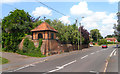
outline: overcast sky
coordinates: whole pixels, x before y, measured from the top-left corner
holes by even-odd
[[[0,18],[3,18],[8,15],[10,11],[15,10],[15,8],[22,9],[23,9],[31,15],[36,18],[36,17],[41,16],[42,19],[45,15],[48,19],[54,20],[52,19],[57,19],[61,21],[66,24],[71,24],[75,23],[75,19],[78,18],[79,22],[81,22],[85,29],[86,28],[89,32],[92,29],[99,29],[103,37],[104,37],[109,34],[113,34],[114,30],[113,29],[113,24],[116,23],[117,23],[117,18],[116,14],[118,11],[118,5],[117,1],[119,0],[101,0],[98,2],[93,1],[95,0],[89,0],[89,2],[86,0],[87,1],[82,0],[74,1],[74,2],[70,0],[70,1],[63,2],[66,0],[60,0],[62,1],[58,2],[54,0],[46,2],[42,2],[45,4],[65,14],[67,16],[64,16],[46,7],[38,2],[36,2],[41,0],[34,0],[36,1],[30,0],[29,1],[29,2],[25,0],[5,0],[1,2],[0,1],[0,5],[2,9],[1,15],[0,13]],[[81,17],[84,17],[82,20]],[[27,2],[24,2],[25,1]]]

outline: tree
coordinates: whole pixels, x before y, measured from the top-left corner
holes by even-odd
[[[17,48],[18,48],[18,44],[20,43],[22,39],[25,35],[26,34],[31,34],[30,30],[33,28],[33,23],[31,17],[28,13],[29,12],[25,12],[24,10],[15,9],[15,10],[10,12],[8,15],[9,16],[4,17],[2,21],[2,46],[5,47],[6,52],[7,51],[11,51],[16,52]]]
[[[108,35],[104,38],[109,38],[116,37],[113,33],[112,35]]]
[[[98,29],[94,29],[90,31],[90,35],[94,42],[95,40],[95,43],[98,39],[102,39],[103,38],[100,33]]]
[[[84,28],[83,26],[79,27],[79,33],[81,28],[81,32],[83,39],[84,37],[84,44],[88,44],[90,41],[89,36],[89,32],[85,29]]]
[[[118,24],[114,24],[113,30],[114,29],[115,29],[114,33],[119,43],[120,41],[120,12],[117,13],[118,19]]]

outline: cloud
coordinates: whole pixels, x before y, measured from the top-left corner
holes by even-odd
[[[93,13],[90,9],[89,11],[88,8],[87,2],[83,1],[84,2],[81,2],[77,5],[73,5],[71,9],[70,7],[70,12],[72,15],[76,15],[83,16],[89,15]]]
[[[120,0],[107,0],[111,3],[119,2]]]
[[[116,13],[109,13],[109,14],[106,12],[95,12],[91,10],[88,9],[88,7],[87,2],[83,1],[84,2],[81,2],[77,5],[73,5],[70,9],[71,14],[74,15],[80,16],[84,16],[85,18],[82,19],[81,22],[84,27],[90,32],[90,30],[95,29],[99,29],[101,34],[102,34],[103,38],[104,37],[109,34],[113,34],[114,30],[113,27],[114,25],[113,24],[117,23],[117,21],[115,17],[116,17]]]
[[[52,15],[52,10],[47,9],[49,8],[44,7],[40,6],[42,7],[36,7],[34,11],[32,12],[33,16],[37,17],[40,16],[47,16],[45,15],[50,16]]]
[[[61,21],[62,21],[62,23],[66,24],[70,24],[70,21],[68,20],[69,16],[62,16],[62,17],[58,19]]]

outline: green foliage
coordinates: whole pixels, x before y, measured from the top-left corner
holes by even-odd
[[[27,38],[25,38],[23,44],[23,53],[27,53],[35,49],[34,43]]]
[[[107,46],[107,40],[105,39],[101,39],[98,43],[98,45],[106,44]]]
[[[22,39],[25,35],[26,34],[31,34],[30,30],[33,28],[32,19],[31,21],[31,16],[23,10],[16,9],[16,10],[10,12],[8,16],[4,17],[2,21],[2,47],[6,49],[3,50],[8,51],[16,52],[18,49],[18,45],[21,41]]]
[[[5,64],[9,62],[8,59],[0,57],[0,64]]]
[[[99,39],[103,39],[103,38],[100,33],[98,29],[94,29],[90,31],[90,35],[93,40],[93,42],[96,42],[98,38]]]
[[[39,39],[39,45],[36,49],[33,42],[27,38],[25,38],[23,44],[23,50],[18,50],[18,53],[22,55],[25,55],[35,57],[44,57],[46,56],[42,54],[40,50],[42,43],[42,39]]]
[[[118,44],[115,42],[107,42],[107,44]]]

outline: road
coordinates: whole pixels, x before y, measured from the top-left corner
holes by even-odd
[[[40,63],[35,64],[31,64],[31,66],[26,67],[26,66],[16,69],[9,71],[12,72],[42,72],[46,73],[59,72],[88,72],[92,73],[99,72],[118,72],[118,61],[117,63],[118,59],[118,52],[117,50],[119,49],[112,47],[114,46],[109,46],[108,48],[102,49],[101,47],[93,46],[95,47],[91,47],[82,51],[78,51],[73,53],[68,53],[70,54],[61,57],[49,59],[47,61]]]

